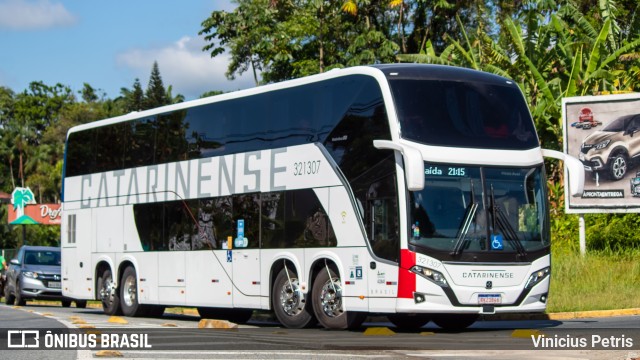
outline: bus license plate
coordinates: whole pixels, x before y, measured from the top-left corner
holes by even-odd
[[[57,288],[57,289],[61,288],[61,283],[59,282],[55,282],[52,281],[48,282],[48,287],[51,288]]]
[[[481,304],[501,304],[502,302],[501,294],[479,294],[478,297],[478,303]]]

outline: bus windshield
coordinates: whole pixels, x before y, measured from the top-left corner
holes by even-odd
[[[538,250],[548,246],[550,241],[542,166],[531,168],[505,168],[435,164],[425,164],[425,186],[423,190],[410,192],[410,243],[415,246],[449,252],[453,255],[464,253],[492,252],[517,253],[524,256],[528,252]]]
[[[389,81],[396,106],[403,138],[425,144],[447,146],[498,149],[531,149],[539,146],[537,135],[525,101],[518,87],[512,83],[496,83],[426,80],[397,79]]]

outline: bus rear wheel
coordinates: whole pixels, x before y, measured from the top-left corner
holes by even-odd
[[[272,306],[277,318],[284,327],[298,329],[313,326],[316,322],[309,304],[305,300],[305,295],[300,291],[298,275],[294,271],[290,270],[285,267],[279,273],[274,281],[272,293]]]
[[[117,315],[121,314],[121,311],[119,295],[114,282],[112,274],[110,269],[105,269],[102,273],[98,279],[97,287],[98,291],[99,298],[101,301],[104,313],[108,315]]]
[[[479,316],[478,314],[433,314],[432,319],[434,323],[443,329],[448,330],[461,330],[465,329],[470,326],[475,322],[476,322]]]
[[[120,287],[120,298],[122,311],[125,316],[135,317],[145,315],[145,307],[139,303],[138,299],[137,284],[137,278],[135,269],[129,265],[123,272],[122,281]]]
[[[366,318],[366,313],[349,311],[344,311],[343,294],[341,281],[335,270],[325,266],[320,270],[315,279],[313,284],[312,295],[313,310],[320,324],[326,328],[333,329],[352,329],[360,326]]]

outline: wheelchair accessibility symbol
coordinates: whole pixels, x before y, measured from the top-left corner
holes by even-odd
[[[503,239],[502,235],[497,234],[491,236],[491,249],[494,250],[503,250]]]

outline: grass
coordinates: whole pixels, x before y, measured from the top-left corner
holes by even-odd
[[[588,252],[584,257],[572,252],[552,253],[552,267],[551,284],[547,313],[559,312],[640,308],[640,251],[630,251],[625,253],[595,252]]]

